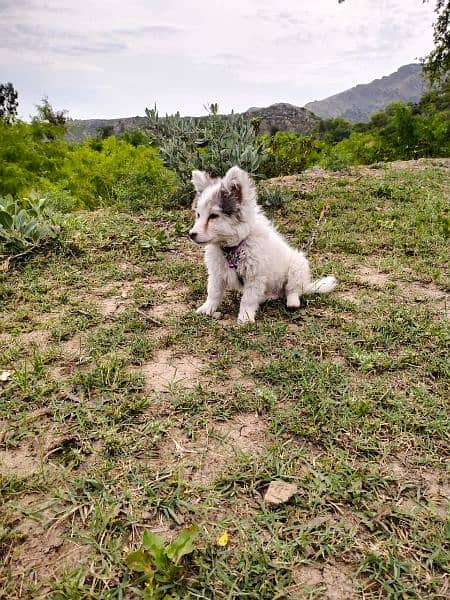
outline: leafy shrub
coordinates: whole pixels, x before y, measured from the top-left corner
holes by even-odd
[[[314,157],[317,146],[317,141],[311,136],[300,136],[294,133],[288,133],[279,131],[271,138],[265,135],[263,138],[267,160],[264,166],[264,174],[268,177],[274,177],[286,175],[296,174],[302,171],[310,164]]]
[[[269,210],[274,209],[278,209],[284,204],[288,202],[293,199],[293,194],[284,188],[280,187],[261,187],[258,191],[258,204],[264,208]]]
[[[370,133],[361,133],[353,132],[349,137],[332,146],[324,146],[321,153],[320,164],[326,168],[333,170],[341,170],[349,165],[362,164],[369,164],[378,160],[380,153],[380,143],[378,137]]]
[[[9,125],[0,120],[0,194],[5,195],[10,194],[14,196],[27,195],[33,188],[37,189],[57,177],[58,172],[63,161],[67,145],[61,138],[61,129],[53,126],[35,121],[30,124],[17,121]]]
[[[213,176],[222,176],[230,167],[237,165],[254,175],[259,175],[264,158],[262,141],[258,138],[256,129],[251,121],[242,115],[233,115],[226,116],[219,115],[217,105],[211,105],[208,116],[199,118],[181,118],[179,114],[161,118],[156,109],[146,109],[150,133],[155,143],[159,146],[162,159],[165,165],[176,172],[182,185],[179,195],[180,199],[188,200],[192,190],[190,183],[191,171],[197,169],[204,170]]]
[[[54,196],[67,194],[79,200],[79,206],[91,209],[103,205],[119,203],[133,209],[140,209],[148,205],[161,203],[165,196],[170,194],[176,183],[176,176],[166,169],[158,157],[158,151],[150,146],[134,145],[112,136],[104,140],[94,139],[72,147],[68,150],[59,173],[59,179],[51,189]]]
[[[45,199],[34,200],[24,199],[20,201],[14,200],[11,195],[0,199],[0,256],[13,257],[26,254],[41,248],[58,237],[59,227],[55,224],[51,215],[47,209]]]

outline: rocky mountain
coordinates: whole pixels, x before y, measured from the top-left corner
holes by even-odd
[[[244,114],[250,118],[260,117],[260,133],[273,133],[279,130],[294,132],[303,135],[310,134],[320,120],[317,116],[306,109],[284,103],[279,103],[265,108],[250,108]],[[87,138],[96,136],[100,130],[119,135],[126,130],[145,129],[147,125],[147,118],[138,116],[120,119],[97,119],[75,120],[69,121],[69,131],[66,137],[73,141],[80,141]]]
[[[410,64],[399,68],[395,73],[355,87],[320,101],[309,102],[303,108],[286,103],[279,103],[263,108],[250,107],[244,114],[250,117],[260,117],[260,133],[273,133],[279,130],[305,135],[312,132],[321,118],[341,117],[350,121],[368,121],[373,113],[384,108],[388,103],[396,101],[417,102],[428,88],[420,64]],[[99,119],[73,120],[69,122],[70,130],[67,136],[70,140],[78,141],[97,135],[100,129],[118,135],[126,130],[145,129],[147,124],[147,117],[136,116],[118,119]]]
[[[97,136],[100,130],[108,131],[116,135],[120,135],[127,130],[132,131],[138,129],[145,129],[147,124],[147,118],[142,116],[114,119],[70,119],[68,122],[69,129],[66,138],[72,141],[81,141],[88,138]]]
[[[409,102],[418,102],[428,87],[420,64],[410,64],[401,67],[394,73],[375,80],[367,84],[362,84],[322,100],[308,103],[304,106],[321,118],[330,118],[341,117],[351,122],[369,121],[372,114],[386,107],[389,103],[398,101]]]
[[[251,107],[243,114],[249,117],[258,117],[260,120],[260,134],[268,133],[272,134],[278,131],[282,131],[293,132],[302,135],[308,135],[314,130],[320,120],[315,114],[305,108],[301,108],[287,103],[277,103],[265,108]]]

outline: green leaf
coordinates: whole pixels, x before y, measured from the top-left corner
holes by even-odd
[[[159,536],[148,530],[145,530],[143,537],[143,544],[145,548],[151,551],[155,549],[164,549],[164,539]]]
[[[5,229],[9,229],[11,228],[13,223],[13,219],[9,213],[4,210],[0,210],[0,225],[2,225]]]
[[[18,230],[19,229],[20,229],[26,221],[27,219],[27,214],[25,209],[21,209],[17,214],[15,218],[15,224]]]
[[[166,548],[166,556],[176,564],[178,564],[182,557],[193,552],[194,550],[194,542],[199,534],[199,529],[197,525],[194,524],[183,530],[173,542]]]
[[[148,530],[145,530],[143,537],[143,546],[149,551],[153,558],[156,567],[161,570],[165,570],[168,566],[168,562],[164,545],[164,540],[159,536]]]
[[[141,550],[137,550],[128,554],[125,561],[128,567],[132,570],[138,572],[148,573],[152,572],[150,561],[150,557],[146,553]]]
[[[24,228],[23,233],[24,237],[29,237],[36,228],[38,224],[36,220],[35,219],[31,219],[26,225]]]

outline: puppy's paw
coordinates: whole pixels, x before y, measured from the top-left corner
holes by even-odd
[[[291,293],[293,294],[288,294],[286,299],[288,308],[298,308],[300,305],[300,301],[298,293]]]
[[[244,313],[240,313],[237,320],[238,324],[242,324],[253,323],[255,322],[255,314],[253,314],[246,312],[242,312]]]
[[[197,308],[196,312],[199,314],[203,314],[205,315],[212,316],[216,310],[217,307],[216,307],[209,302],[207,300],[205,303],[198,308]]]

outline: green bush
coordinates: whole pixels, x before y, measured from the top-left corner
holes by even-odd
[[[267,158],[264,167],[264,174],[268,177],[274,177],[299,173],[305,169],[314,159],[316,155],[317,145],[317,140],[311,136],[300,136],[294,133],[288,133],[279,131],[273,137],[263,136]]]
[[[332,170],[341,170],[349,165],[364,164],[369,164],[379,160],[380,150],[380,141],[376,136],[370,133],[361,133],[353,132],[349,137],[334,145],[323,145],[320,157],[320,164],[326,168]]]
[[[65,197],[78,199],[78,206],[91,209],[104,205],[119,203],[133,209],[140,209],[146,206],[162,203],[164,197],[170,195],[176,183],[176,176],[166,169],[158,157],[158,151],[150,146],[134,145],[112,136],[104,140],[94,139],[69,148],[59,172],[59,180],[49,188],[55,201]]]
[[[57,238],[59,233],[59,228],[55,223],[51,214],[47,209],[45,199],[33,200],[29,199],[15,200],[11,195],[0,199],[0,258],[4,259],[26,254],[41,248]]]
[[[33,188],[39,188],[42,184],[46,184],[57,177],[65,155],[67,144],[63,141],[60,128],[52,126],[35,121],[29,124],[18,121],[8,124],[0,120],[0,194],[18,196],[26,194]]]
[[[192,171],[198,169],[206,171],[213,176],[222,176],[230,167],[237,165],[255,176],[259,175],[264,161],[263,146],[252,121],[240,115],[219,116],[217,105],[211,105],[208,116],[197,118],[181,118],[179,114],[161,118],[156,109],[145,110],[149,121],[149,131],[154,142],[159,146],[162,159],[165,165],[176,172],[182,184],[178,195],[181,201],[189,201],[192,190],[190,180]]]

